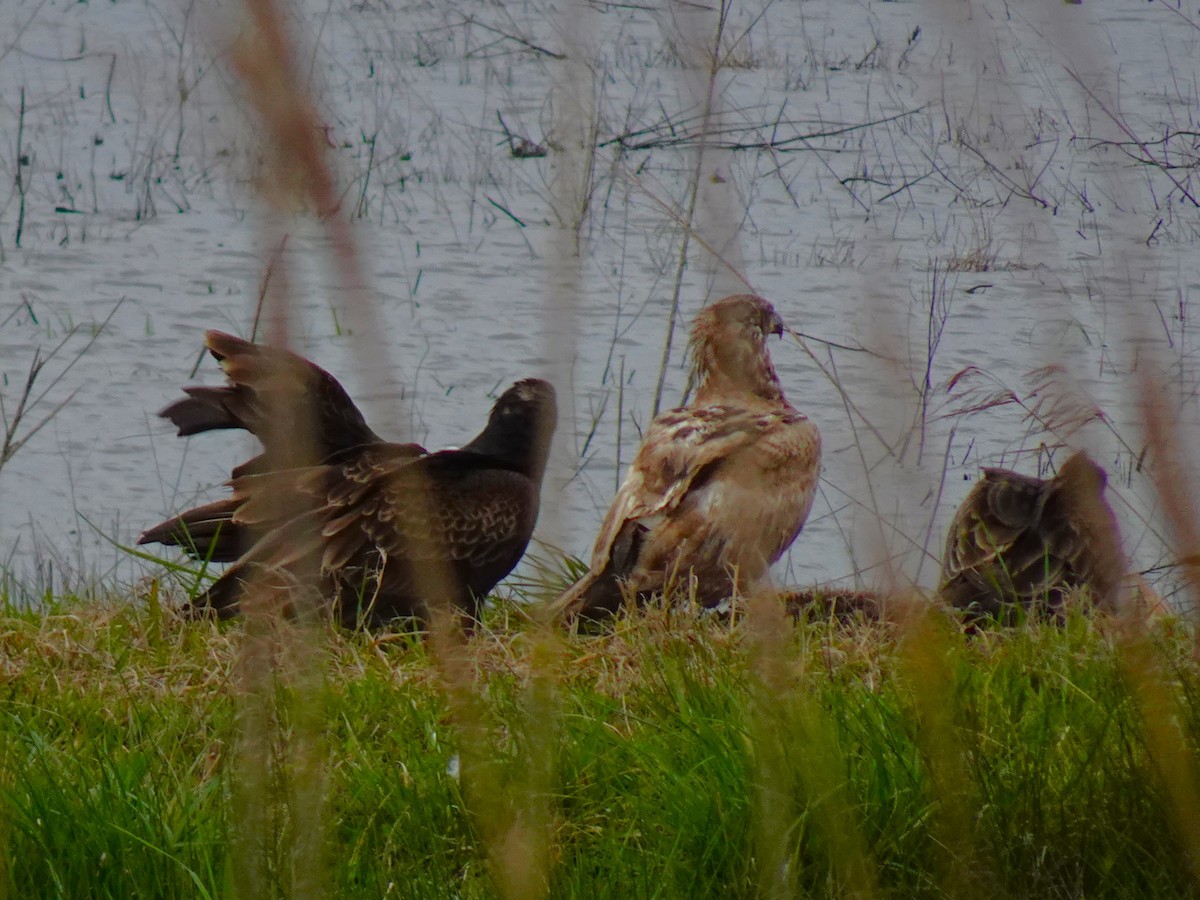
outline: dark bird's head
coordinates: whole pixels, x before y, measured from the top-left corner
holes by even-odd
[[[772,305],[762,297],[750,294],[730,295],[711,304],[698,313],[692,325],[689,347],[693,368],[692,376],[696,385],[696,403],[719,400],[724,395],[748,392],[768,401],[782,400],[783,393],[766,347],[766,339],[769,334],[782,335],[784,328],[782,320]]]
[[[1060,509],[1070,531],[1077,536],[1071,543],[1073,548],[1071,563],[1079,581],[1091,587],[1094,601],[1103,609],[1113,613],[1119,610],[1121,599],[1121,586],[1126,570],[1119,529],[1114,513],[1104,496],[1107,483],[1107,473],[1086,452],[1078,451],[1068,458],[1053,481],[1056,500],[1051,502]]]
[[[508,465],[518,469],[539,483],[544,473],[557,418],[556,394],[552,385],[544,379],[530,378],[516,382],[497,399],[489,415],[488,423],[482,432],[462,449],[492,456]]]
[[[1086,452],[1080,451],[1071,455],[1060,469],[1055,479],[1059,484],[1061,489],[1071,492],[1086,492],[1098,495],[1103,493],[1107,484],[1107,475],[1104,469],[1094,462]]]

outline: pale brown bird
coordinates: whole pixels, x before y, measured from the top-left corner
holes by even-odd
[[[709,609],[729,597],[754,589],[797,537],[812,507],[819,475],[821,446],[818,428],[788,403],[766,348],[767,335],[782,335],[784,325],[772,305],[761,297],[743,294],[726,297],[701,310],[692,325],[689,346],[695,395],[689,404],[655,417],[600,530],[587,574],[549,605],[552,614],[563,619],[598,618],[615,613],[629,596],[639,603],[677,587],[694,590],[698,602]]]
[[[190,605],[191,611],[210,611],[223,618],[239,613],[246,586],[313,596],[346,626],[377,626],[400,617],[428,621],[431,590],[467,620],[476,617],[483,598],[519,561],[533,532],[556,414],[554,389],[548,382],[531,378],[515,383],[498,399],[482,432],[461,449],[427,453],[416,444],[391,444],[378,439],[333,377],[294,354],[247,345],[218,357],[233,383],[226,388],[188,389],[189,398],[163,410],[182,431],[240,426],[266,437],[267,452],[235,470],[229,498],[185,512],[146,531],[138,541],[179,545],[196,558],[236,563]],[[308,414],[323,461],[315,465],[278,467],[271,443],[287,443],[286,430],[261,411],[263,397],[284,392],[303,410],[305,398],[313,404]],[[307,391],[273,382],[287,374],[307,380]],[[247,374],[251,359],[259,368],[253,377]]]
[[[1086,453],[1076,452],[1066,460],[1055,477],[1044,480],[997,468],[984,468],[984,475],[961,504],[950,527],[943,561],[940,593],[947,603],[977,616],[1012,621],[1017,614],[1060,614],[1065,597],[1087,587],[1091,601],[1104,610],[1116,611],[1124,564],[1115,517],[1104,496],[1108,476]]]

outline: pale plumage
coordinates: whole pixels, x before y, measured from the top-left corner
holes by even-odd
[[[1124,567],[1116,521],[1104,495],[1107,479],[1105,472],[1082,451],[1069,458],[1054,478],[1042,480],[1002,469],[988,468],[959,508],[950,527],[943,562],[940,592],[947,603],[977,615],[1008,620],[1018,609],[1032,614],[1058,613],[1067,594],[1088,587],[1091,601],[1104,609],[1115,610]]]
[[[782,334],[782,322],[769,302],[752,295],[734,295],[701,310],[692,327],[689,346],[696,389],[691,404],[659,415],[653,422],[602,525],[587,574],[551,604],[552,614],[566,619],[599,617],[617,612],[626,596],[642,601],[654,594],[694,584],[698,601],[708,608],[758,585],[798,535],[812,507],[819,473],[821,444],[818,429],[787,402],[765,346],[768,334]]]
[[[292,604],[305,590],[347,626],[381,624],[401,616],[428,620],[431,589],[467,619],[476,616],[481,599],[518,563],[533,532],[555,418],[553,386],[537,378],[517,382],[496,401],[484,431],[461,449],[427,453],[419,445],[385,443],[366,426],[356,407],[333,377],[292,353],[221,340],[215,348],[211,332],[208,343],[232,381],[228,387],[194,389],[162,413],[186,433],[222,428],[245,428],[262,437],[268,452],[235,470],[229,498],[194,509],[147,530],[138,541],[179,545],[196,558],[235,562],[190,608],[226,617],[239,613],[247,584],[266,594],[281,592]],[[276,426],[269,410],[281,398],[313,425],[318,465],[287,466],[274,463],[288,448],[287,428]]]

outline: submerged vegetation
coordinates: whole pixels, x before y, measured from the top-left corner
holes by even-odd
[[[328,652],[316,683],[275,677],[254,731],[239,669],[261,636],[251,626],[180,622],[152,596],[149,602],[66,600],[38,612],[6,607],[0,627],[5,686],[0,814],[8,851],[2,881],[11,896],[203,897],[228,895],[661,897],[844,896],[1172,897],[1192,895],[1197,884],[1178,819],[1179,785],[1195,783],[1200,717],[1200,675],[1190,637],[1165,623],[1133,639],[1109,620],[1073,618],[1062,628],[1034,625],[967,638],[941,621],[917,620],[847,629],[833,624],[747,620],[734,626],[652,609],[599,636],[546,636],[511,603],[493,609],[464,656],[472,674],[474,726],[465,729],[445,670],[417,638],[320,631]],[[261,832],[246,830],[246,741],[265,741],[268,764],[254,788]],[[318,764],[307,766],[292,752],[307,720],[316,720]],[[265,640],[273,654],[285,654],[298,637],[286,625]],[[247,855],[257,858],[256,894],[240,878]],[[512,872],[545,872],[546,884],[513,885]],[[1163,756],[1162,734],[1175,743]]]

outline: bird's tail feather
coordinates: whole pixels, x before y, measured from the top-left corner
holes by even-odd
[[[187,396],[170,404],[159,412],[159,416],[169,420],[177,429],[177,434],[182,437],[219,429],[244,429],[256,434],[261,430],[242,388],[235,386],[190,386],[183,388]]]
[[[555,621],[571,624],[579,619],[601,620],[615,615],[625,606],[629,592],[629,581],[635,570],[643,545],[646,528],[636,520],[630,520],[622,526],[609,548],[605,564],[597,571],[594,560],[592,569],[556,599],[549,604],[549,610]]]

